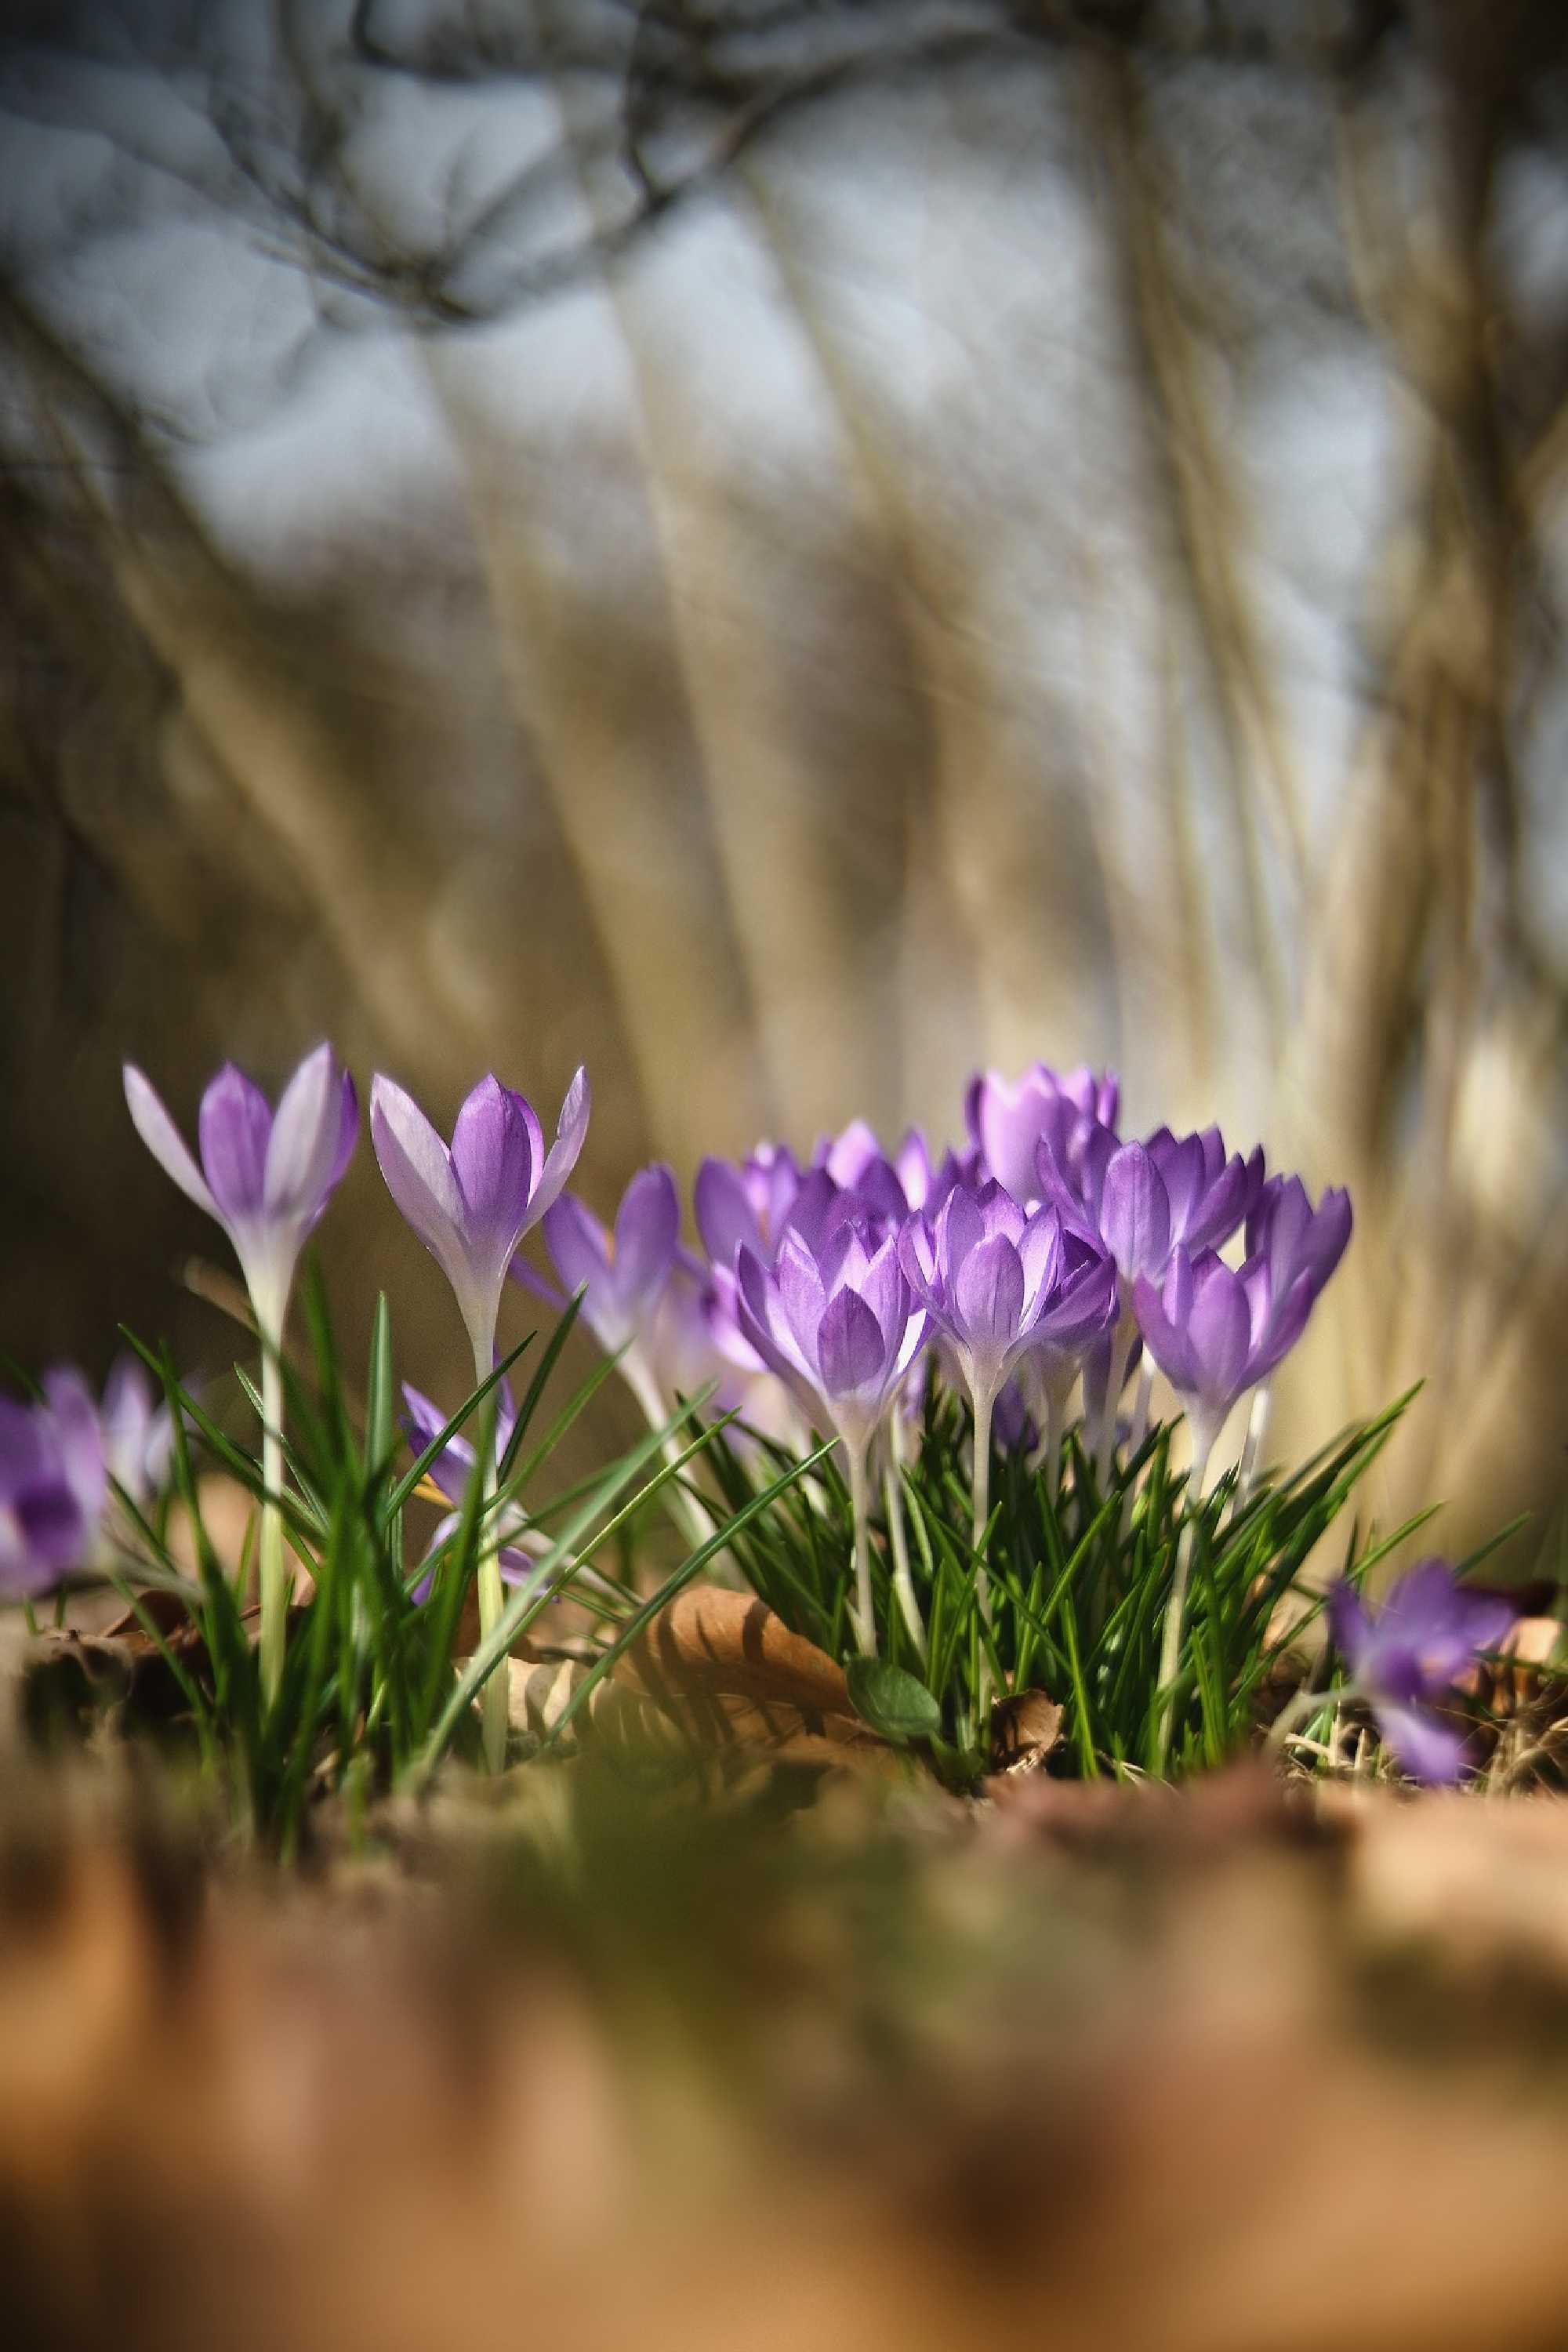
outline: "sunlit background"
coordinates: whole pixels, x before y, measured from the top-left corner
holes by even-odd
[[[1452,1549],[1533,1509],[1521,1569],[1551,1540],[1565,1456],[1568,862],[1559,781],[1568,751],[1568,19],[1553,0],[1246,5],[1239,0],[129,0],[74,8],[9,2],[0,39],[0,942],[5,971],[0,1347],[23,1363],[107,1360],[123,1319],[217,1370],[231,1337],[180,1277],[188,1255],[221,1248],[134,1141],[118,1070],[133,1055],[187,1118],[207,1071],[230,1053],[271,1085],[324,1033],[361,1073],[388,1069],[443,1119],[489,1066],[552,1115],[579,1059],[595,1089],[580,1186],[602,1209],[638,1162],[815,1137],[855,1115],[956,1137],[971,1070],[1107,1060],[1121,1071],[1129,1129],[1222,1121],[1227,1142],[1352,1189],[1358,1236],[1284,1382],[1274,1434],[1287,1452],[1427,1380],[1376,1496],[1380,1518],[1443,1497]],[[441,1277],[395,1217],[365,1146],[321,1239],[346,1325],[390,1286],[411,1372],[460,1388],[466,1352]]]

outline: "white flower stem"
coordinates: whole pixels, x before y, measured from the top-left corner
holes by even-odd
[[[505,1598],[500,1563],[500,1542],[497,1515],[492,1507],[498,1486],[496,1451],[492,1426],[497,1400],[494,1390],[479,1410],[478,1435],[480,1455],[481,1500],[477,1574],[480,1643],[487,1642],[501,1618]],[[481,1696],[483,1750],[486,1769],[498,1774],[504,1767],[509,1725],[509,1674],[503,1658],[484,1683]],[[494,1368],[489,1350],[475,1349],[476,1386],[489,1378]]]
[[[912,1580],[901,1495],[901,1473],[904,1464],[904,1444],[899,1410],[896,1403],[889,1428],[892,1461],[884,1475],[883,1490],[889,1540],[894,1563],[893,1584],[910,1635],[922,1662],[928,1655],[927,1635]]]
[[[855,1617],[858,1645],[862,1654],[872,1657],[878,1654],[871,1588],[868,1528],[868,1476],[866,1444],[853,1444],[845,1440],[854,1525]]]
[[[1329,1707],[1336,1709],[1360,1696],[1352,1682],[1328,1691],[1313,1689],[1298,1691],[1287,1702],[1270,1726],[1267,1744],[1271,1751],[1282,1750],[1290,1736],[1300,1726]]]
[[[670,1414],[652,1371],[635,1345],[625,1351],[618,1361],[620,1370],[637,1401],[652,1431],[663,1431]],[[707,1508],[682,1482],[682,1475],[678,1473],[662,1490],[694,1549],[710,1541],[717,1528]],[[668,1466],[678,1462],[685,1445],[672,1432],[665,1437],[660,1450]]]
[[[1186,1517],[1179,1540],[1173,1577],[1163,1621],[1158,1679],[1162,1711],[1158,1764],[1163,1773],[1168,1759],[1174,1708],[1173,1685],[1178,1669],[1198,1509],[1202,1502],[1214,1439],[1212,1434],[1195,1438],[1186,1495]]]
[[[972,1550],[976,1559],[975,1591],[982,1616],[989,1625],[991,1616],[988,1578],[982,1549],[990,1514],[991,1436],[994,1395],[990,1389],[976,1392],[973,1398],[973,1435]]]
[[[1271,1386],[1266,1381],[1254,1392],[1238,1473],[1233,1510],[1240,1510],[1249,1499],[1257,1476],[1260,1455],[1267,1438],[1271,1400]]]
[[[1115,1441],[1121,1395],[1137,1327],[1129,1311],[1123,1308],[1111,1337],[1108,1381],[1096,1451],[1097,1481],[1102,1495],[1110,1481],[1115,1449]]]
[[[279,1340],[263,1328],[261,1378],[262,1416],[262,1473],[267,1497],[263,1504],[259,1535],[260,1675],[263,1704],[272,1706],[281,1685],[292,1579],[285,1561],[283,1527],[280,1502],[284,1474],[282,1433],[283,1388]]]
[[[1151,1410],[1153,1368],[1146,1354],[1141,1367],[1129,1441],[1129,1457],[1135,1455],[1147,1434]]]

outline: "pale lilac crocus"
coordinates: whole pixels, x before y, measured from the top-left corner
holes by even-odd
[[[1144,1343],[1183,1402],[1192,1434],[1194,1487],[1201,1488],[1205,1467],[1226,1421],[1242,1395],[1272,1371],[1301,1333],[1317,1294],[1310,1273],[1299,1274],[1283,1297],[1276,1296],[1269,1264],[1260,1256],[1234,1270],[1212,1249],[1193,1254],[1178,1246],[1160,1286],[1140,1275],[1134,1285],[1134,1307]]]
[[[899,1239],[900,1262],[916,1297],[928,1310],[959,1367],[973,1410],[973,1537],[981,1607],[986,1603],[985,1570],[979,1556],[988,1518],[992,1418],[996,1398],[1015,1370],[1035,1352],[1047,1350],[1070,1359],[1079,1355],[1113,1322],[1117,1310],[1116,1272],[1108,1256],[1070,1242],[1056,1210],[1028,1212],[995,1180],[975,1191],[962,1187],[950,1193],[934,1220],[910,1218]]]
[[[199,1167],[151,1083],[134,1064],[123,1066],[124,1087],[130,1114],[143,1141],[175,1183],[226,1231],[237,1256],[265,1344],[274,1352],[280,1340],[298,1258],[347,1168],[357,1138],[358,1108],[353,1081],[325,1043],[305,1057],[285,1087],[274,1110],[255,1083],[233,1064],[226,1064],[206,1087],[198,1113]]]
[[[1350,1240],[1352,1220],[1349,1193],[1342,1188],[1326,1187],[1315,1210],[1300,1176],[1268,1178],[1246,1218],[1245,1259],[1263,1258],[1268,1265],[1274,1298],[1287,1298],[1300,1276],[1310,1276],[1316,1296],[1333,1274]],[[1248,1492],[1266,1436],[1270,1387],[1267,1379],[1255,1391],[1240,1470],[1239,1493]]]
[[[581,1317],[606,1353],[616,1356],[617,1366],[655,1429],[663,1425],[669,1408],[658,1382],[649,1348],[654,1313],[674,1271],[679,1243],[680,1203],[672,1171],[658,1162],[632,1177],[609,1231],[575,1195],[564,1193],[547,1213],[542,1223],[542,1237],[560,1281],[569,1294],[582,1289]]]
[[[583,1291],[582,1316],[636,1396],[652,1430],[662,1432],[665,1459],[675,1469],[682,1450],[674,1432],[665,1430],[677,1397],[661,1378],[659,1310],[684,1254],[679,1244],[680,1202],[673,1174],[665,1163],[655,1163],[632,1177],[608,1232],[577,1197],[564,1193],[543,1220],[543,1238],[558,1276],[569,1291]],[[712,1518],[684,1480],[666,1488],[666,1497],[696,1545],[713,1534]]]
[[[557,1200],[581,1152],[591,1109],[586,1071],[579,1067],[565,1097],[552,1145],[546,1152],[540,1121],[527,1099],[489,1075],[474,1087],[458,1111],[448,1148],[408,1094],[382,1073],[372,1083],[372,1139],[388,1190],[407,1222],[440,1265],[452,1287],[472,1349],[476,1381],[481,1383],[492,1374],[500,1298],[511,1261],[523,1237]],[[503,1764],[509,1722],[505,1676],[492,1672],[483,1692],[485,1754],[492,1771]],[[503,1613],[503,1585],[493,1543],[480,1548],[478,1579],[481,1638],[489,1638]],[[495,1464],[488,1459],[482,1466],[487,1504],[494,1490]]]
[[[404,1217],[440,1265],[453,1290],[471,1346],[477,1381],[487,1379],[493,1366],[496,1329],[506,1276],[521,1240],[557,1200],[580,1155],[591,1111],[586,1072],[579,1067],[565,1096],[553,1142],[546,1152],[541,1124],[529,1100],[489,1074],[474,1087],[458,1110],[448,1148],[408,1093],[382,1073],[372,1081],[371,1135],[384,1179]]]
[[[1217,1127],[1177,1139],[1166,1128],[1159,1129],[1144,1142],[1117,1144],[1108,1125],[1077,1117],[1049,1124],[1037,1150],[1037,1169],[1043,1195],[1058,1208],[1068,1228],[1102,1247],[1116,1265],[1121,1309],[1110,1336],[1104,1402],[1096,1453],[1102,1483],[1110,1472],[1117,1410],[1138,1330],[1131,1297],[1138,1280],[1161,1281],[1177,1246],[1191,1252],[1216,1249],[1235,1232],[1257,1200],[1263,1182],[1263,1152],[1227,1156]]]
[[[1275,1297],[1269,1265],[1261,1256],[1236,1272],[1211,1249],[1192,1255],[1181,1245],[1173,1252],[1163,1286],[1140,1275],[1134,1283],[1134,1307],[1140,1329],[1153,1360],[1175,1389],[1187,1415],[1193,1444],[1187,1491],[1194,1504],[1202,1499],[1211,1454],[1221,1429],[1240,1396],[1270,1372],[1301,1333],[1315,1297],[1310,1274],[1300,1275],[1283,1299]],[[1163,1633],[1160,1686],[1171,1692],[1176,1673],[1191,1563],[1194,1523],[1190,1517],[1179,1546]],[[1164,1719],[1168,1738],[1172,1705],[1168,1699]]]
[[[817,1253],[795,1231],[786,1231],[773,1267],[745,1245],[738,1253],[739,1318],[742,1333],[796,1395],[808,1420],[840,1441],[846,1456],[854,1514],[858,1640],[866,1654],[876,1653],[868,1533],[869,1454],[926,1335],[928,1323],[900,1265],[895,1236],[880,1237],[862,1223],[837,1223]]]
[[[325,1043],[305,1057],[285,1087],[274,1110],[255,1083],[233,1064],[226,1064],[204,1092],[198,1117],[199,1168],[151,1083],[133,1064],[123,1067],[125,1095],[134,1125],[155,1158],[184,1192],[225,1228],[241,1265],[262,1340],[263,1507],[259,1551],[261,1677],[264,1695],[270,1702],[280,1686],[290,1579],[285,1561],[279,1497],[283,1483],[281,1342],[290,1290],[300,1253],[348,1166],[358,1135],[358,1105],[353,1081]]]
[[[174,1423],[167,1403],[156,1394],[149,1373],[139,1357],[125,1352],[115,1359],[105,1382],[99,1412],[103,1451],[108,1474],[139,1508],[156,1498],[167,1486],[174,1455]]]
[[[77,1372],[60,1368],[45,1376],[43,1398],[28,1403],[0,1396],[0,1598],[28,1601],[54,1589],[64,1578],[88,1565],[98,1541],[109,1487],[98,1414],[87,1385]]]
[[[1397,1580],[1374,1615],[1353,1587],[1342,1579],[1329,1590],[1328,1612],[1332,1636],[1351,1670],[1352,1685],[1342,1696],[1358,1696],[1370,1706],[1385,1746],[1405,1771],[1423,1781],[1449,1785],[1461,1776],[1464,1741],[1458,1727],[1434,1718],[1426,1709],[1446,1695],[1479,1653],[1499,1647],[1520,1613],[1507,1597],[1465,1590],[1447,1561],[1433,1556],[1417,1563]]]

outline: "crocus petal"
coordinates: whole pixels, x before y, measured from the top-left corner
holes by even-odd
[[[411,1097],[393,1081],[378,1073],[373,1080],[371,1109],[372,1141],[386,1185],[405,1221],[444,1266],[464,1222],[465,1209],[445,1145]]]
[[[871,1308],[852,1289],[840,1289],[827,1304],[816,1339],[823,1386],[831,1402],[879,1385],[886,1372],[888,1353],[883,1333]]]
[[[139,1068],[127,1063],[121,1071],[127,1105],[137,1133],[165,1171],[194,1202],[219,1223],[224,1215],[189,1150],[155,1090]]]
[[[1437,1720],[1417,1706],[1384,1704],[1374,1706],[1373,1712],[1384,1741],[1402,1769],[1414,1778],[1432,1785],[1452,1785],[1462,1777],[1465,1736],[1456,1726]]]
[[[301,1062],[279,1098],[266,1151],[263,1202],[268,1217],[288,1216],[312,1222],[321,1212],[339,1165],[343,1135],[344,1090],[331,1045],[323,1044]]]
[[[1141,1273],[1158,1277],[1169,1259],[1172,1234],[1169,1202],[1162,1178],[1152,1160],[1141,1145],[1131,1144],[1119,1149],[1106,1168],[1100,1208],[1100,1227],[1106,1244],[1126,1283]]]
[[[522,1227],[536,1169],[521,1098],[490,1074],[479,1082],[462,1103],[455,1121],[450,1155],[451,1172],[464,1201],[466,1230],[477,1240],[480,1234],[499,1244],[504,1233],[508,1257]]]
[[[1025,1294],[1025,1274],[1018,1252],[1005,1234],[988,1237],[971,1252],[956,1274],[952,1301],[956,1328],[977,1355],[994,1361],[1019,1333]]]
[[[225,1065],[207,1086],[200,1106],[198,1133],[202,1164],[208,1185],[224,1221],[230,1225],[255,1217],[264,1206],[267,1157],[274,1117],[263,1093],[244,1072],[232,1063]]]
[[[693,1205],[696,1223],[705,1249],[715,1266],[732,1266],[737,1251],[744,1244],[764,1257],[767,1253],[763,1235],[745,1184],[739,1171],[730,1163],[710,1157],[701,1161],[693,1190]]]
[[[1168,1310],[1166,1298],[1146,1276],[1138,1276],[1132,1285],[1132,1305],[1139,1329],[1157,1366],[1182,1396],[1197,1394],[1202,1376],[1184,1323]]]
[[[448,1501],[460,1505],[476,1461],[476,1450],[468,1438],[455,1433],[432,1460],[426,1474]],[[416,1459],[438,1438],[448,1419],[427,1397],[405,1382],[402,1388],[406,1410],[401,1417],[404,1433]]]
[[[616,1354],[636,1336],[637,1304],[628,1300],[610,1253],[608,1239],[597,1219],[574,1194],[563,1194],[547,1212],[542,1226],[547,1249],[567,1292],[583,1291],[582,1318],[605,1351]],[[513,1259],[513,1272],[521,1281],[530,1278],[521,1256]]]
[[[615,1266],[616,1285],[623,1304],[641,1307],[658,1292],[668,1276],[679,1234],[680,1203],[673,1172],[666,1163],[657,1163],[633,1176],[617,1212],[615,1231]]]
[[[1201,1393],[1217,1405],[1233,1402],[1242,1384],[1249,1348],[1250,1322],[1246,1294],[1238,1276],[1218,1259],[1212,1259],[1194,1281],[1194,1292],[1187,1326],[1188,1339],[1198,1370]]]
[[[1332,1640],[1350,1665],[1352,1675],[1357,1675],[1373,1642],[1373,1625],[1367,1611],[1355,1588],[1342,1577],[1330,1587],[1326,1598],[1326,1612]]]
[[[784,1324],[804,1365],[808,1369],[818,1369],[818,1333],[828,1303],[823,1276],[812,1255],[793,1232],[786,1232],[777,1260],[775,1294]],[[776,1318],[772,1324],[776,1335],[782,1337]],[[747,1253],[742,1253],[740,1264],[745,1264]]]
[[[591,1093],[585,1067],[578,1066],[564,1098],[554,1140],[548,1153],[529,1209],[528,1221],[530,1226],[539,1221],[559,1195],[578,1160],[586,1135],[591,1111]]]
[[[97,1407],[80,1374],[63,1367],[48,1372],[42,1382],[66,1479],[83,1518],[89,1523],[96,1523],[108,1495],[102,1436]]]

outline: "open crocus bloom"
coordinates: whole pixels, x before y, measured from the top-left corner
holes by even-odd
[[[1342,1580],[1329,1591],[1328,1612],[1333,1637],[1350,1667],[1355,1690],[1370,1704],[1384,1742],[1401,1767],[1416,1779],[1439,1784],[1458,1780],[1463,1759],[1463,1736],[1456,1726],[1434,1719],[1425,1709],[1448,1691],[1479,1653],[1499,1646],[1519,1613],[1506,1597],[1466,1591],[1447,1561],[1434,1556],[1419,1562],[1397,1580],[1374,1617],[1351,1585]]]
[[[1236,1272],[1210,1249],[1193,1256],[1182,1246],[1173,1252],[1163,1285],[1158,1288],[1145,1276],[1136,1278],[1133,1296],[1139,1327],[1152,1356],[1181,1398],[1192,1428],[1194,1451],[1205,1459],[1239,1396],[1272,1371],[1303,1329],[1316,1295],[1309,1276],[1300,1276],[1282,1300],[1275,1296],[1268,1262],[1258,1257]]]
[[[306,1057],[289,1081],[274,1111],[258,1087],[233,1064],[225,1065],[205,1090],[198,1117],[199,1167],[149,1080],[133,1064],[124,1066],[126,1100],[138,1132],[168,1174],[192,1200],[224,1227],[237,1255],[262,1336],[275,1347],[280,1337],[298,1258],[350,1161],[357,1133],[357,1100],[353,1082],[324,1044]]]
[[[546,1153],[540,1121],[527,1099],[489,1075],[472,1089],[458,1111],[449,1149],[408,1094],[382,1074],[372,1082],[372,1138],[382,1173],[402,1214],[443,1269],[457,1298],[481,1379],[491,1368],[502,1287],[521,1240],[556,1201],[579,1156],[588,1126],[591,1101],[585,1072],[579,1067],[564,1099],[553,1144]]]
[[[950,1193],[933,1222],[911,1217],[900,1238],[900,1262],[913,1290],[950,1345],[976,1408],[993,1402],[1015,1369],[1037,1349],[1079,1357],[1108,1328],[1116,1312],[1115,1270],[1107,1257],[1069,1239],[1056,1211],[1040,1208],[1028,1214],[999,1182],[991,1181],[975,1191],[962,1186]]]
[[[786,1232],[775,1267],[768,1267],[747,1247],[740,1250],[738,1318],[742,1334],[794,1391],[813,1425],[834,1432],[861,1461],[925,1339],[928,1326],[899,1264],[896,1240],[890,1234],[879,1243],[862,1225],[840,1223],[829,1235],[818,1256],[795,1232]]]

